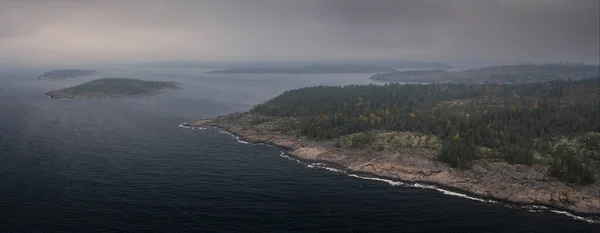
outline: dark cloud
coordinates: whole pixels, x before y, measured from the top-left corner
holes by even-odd
[[[91,61],[204,60],[316,59],[391,58],[414,60],[535,62],[574,61],[599,62],[599,30],[600,0],[395,0],[232,0],[222,1],[170,0],[86,1],[64,0],[5,0],[0,2],[0,60],[51,62]]]

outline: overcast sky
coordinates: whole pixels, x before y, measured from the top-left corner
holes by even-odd
[[[599,31],[600,0],[319,0],[72,0],[0,0],[0,61],[8,62],[47,63],[96,62],[124,62],[182,60],[213,61],[238,60],[388,58],[429,61],[478,61],[533,62],[580,61],[598,63],[600,58]]]

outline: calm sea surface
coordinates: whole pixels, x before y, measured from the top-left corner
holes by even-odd
[[[445,193],[439,190],[357,177],[317,164],[298,162],[274,147],[241,143],[234,137],[216,129],[196,130],[177,127],[183,122],[239,111],[244,111],[289,89],[318,85],[367,84],[369,75],[267,75],[203,74],[201,69],[147,69],[111,68],[100,70],[103,76],[177,81],[184,84],[184,89],[145,98],[125,98],[62,100],[50,99],[43,95],[44,91],[71,86],[98,77],[87,77],[61,81],[37,80],[40,70],[0,71],[0,232],[600,232],[600,225],[548,210],[479,201]]]

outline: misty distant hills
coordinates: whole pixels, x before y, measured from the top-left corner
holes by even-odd
[[[393,68],[371,65],[333,65],[315,64],[317,65],[300,66],[296,67],[278,68],[255,67],[253,68],[239,68],[220,70],[210,71],[206,73],[270,73],[293,74],[316,74],[339,73],[367,73],[388,72],[392,72],[397,70]]]
[[[378,64],[382,66],[392,67],[398,69],[450,69],[454,68],[454,67],[448,64],[443,63],[439,62],[420,62],[412,61],[414,62],[408,61],[387,61],[383,60],[379,61],[377,60],[375,61],[371,61],[372,63],[370,64]]]
[[[449,71],[441,69],[398,71],[373,75],[370,79],[382,81],[417,82],[436,83],[481,83],[485,82],[502,83],[524,83],[571,79],[574,80],[593,77],[600,77],[600,66],[596,65],[576,64],[567,63],[565,64],[526,64],[512,65],[494,66],[478,69],[472,69],[461,71]]]
[[[93,70],[66,69],[57,69],[59,70],[55,70],[49,71],[39,76],[38,75],[38,79],[58,79],[73,78],[81,76],[88,76],[93,74],[97,72]]]
[[[351,71],[350,65],[356,68],[362,67],[372,69],[374,68],[378,70],[382,68],[409,69],[449,69],[454,67],[445,63],[435,62],[407,61],[400,60],[378,59],[368,60],[353,60],[349,61],[341,60],[336,60],[318,61],[314,60],[306,61],[290,61],[286,60],[272,61],[265,61],[209,62],[187,62],[183,61],[159,62],[129,64],[130,66],[148,68],[190,68],[213,69],[225,70],[232,69],[248,69],[254,72],[269,72],[278,71],[280,74],[282,69],[312,68],[320,68],[317,66],[329,66],[333,69],[342,67]]]

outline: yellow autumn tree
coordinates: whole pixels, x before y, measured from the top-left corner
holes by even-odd
[[[416,118],[416,114],[413,112],[412,111],[409,115],[410,117],[415,118]]]
[[[368,118],[362,115],[359,115],[358,119],[362,121],[368,121]]]

